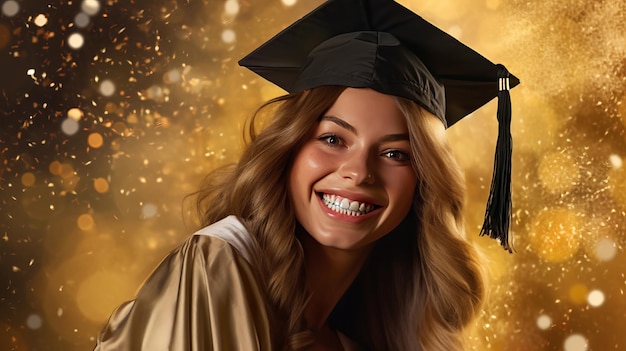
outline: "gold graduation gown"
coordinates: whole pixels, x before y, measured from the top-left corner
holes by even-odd
[[[272,350],[270,337],[269,322],[264,295],[250,268],[248,252],[250,237],[245,228],[236,217],[230,216],[197,232],[166,257],[144,284],[134,300],[125,303],[116,309],[98,337],[95,351],[118,351],[135,350],[158,351],[163,350],[182,351],[239,350],[243,351]]]

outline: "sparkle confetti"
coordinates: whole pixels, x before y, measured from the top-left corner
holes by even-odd
[[[0,0],[0,283],[0,350],[93,350],[95,337],[114,308],[134,295],[140,284],[166,254],[197,228],[187,196],[193,193],[210,170],[237,160],[244,145],[240,134],[249,116],[261,102],[285,93],[237,65],[237,60],[324,0],[113,1],[87,0],[16,1]],[[505,64],[523,83],[511,92],[513,112],[513,231],[517,252],[511,256],[489,240],[476,236],[482,222],[491,174],[497,124],[494,101],[445,132],[465,174],[468,192],[465,210],[468,237],[486,254],[490,295],[466,341],[467,351],[549,351],[626,350],[626,334],[620,321],[625,320],[626,260],[626,169],[623,164],[626,147],[626,36],[626,1],[404,0],[398,1],[487,56]]]

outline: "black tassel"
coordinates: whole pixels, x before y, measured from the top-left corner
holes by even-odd
[[[511,191],[511,172],[512,140],[510,128],[511,124],[511,100],[509,90],[509,71],[502,65],[498,65],[498,77],[499,81],[498,104],[497,116],[499,124],[493,174],[489,197],[483,225],[480,234],[481,236],[488,235],[492,238],[497,239],[506,251],[513,252],[513,247],[509,240],[509,229],[510,225],[512,208]]]

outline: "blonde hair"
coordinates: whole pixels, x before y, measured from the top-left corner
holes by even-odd
[[[364,346],[377,350],[461,350],[460,332],[474,316],[482,300],[483,286],[476,254],[464,237],[462,214],[464,191],[463,177],[441,133],[434,131],[433,116],[425,114],[413,102],[398,98],[397,105],[406,117],[418,181],[412,210],[398,227],[379,241],[356,280],[332,313],[329,322]],[[311,345],[313,335],[305,329],[302,314],[307,298],[304,286],[304,254],[296,233],[298,225],[288,197],[287,178],[293,158],[327,111],[343,91],[345,87],[319,87],[311,90],[274,99],[261,106],[254,115],[249,128],[250,142],[239,162],[233,167],[221,169],[209,175],[206,186],[199,196],[198,204],[203,226],[232,214],[242,219],[256,243],[254,264],[259,273],[273,312],[271,329],[278,349],[299,350]],[[271,121],[259,134],[255,128],[255,121],[261,111],[277,105]]]

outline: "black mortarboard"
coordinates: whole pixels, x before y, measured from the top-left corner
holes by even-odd
[[[499,131],[491,190],[481,235],[488,235],[499,240],[506,250],[512,251],[508,238],[511,210],[510,180],[511,174],[510,97],[507,90],[519,84],[519,80],[501,65],[497,65],[393,0],[329,0],[272,38],[241,60],[239,64],[246,67],[290,93],[294,93],[325,85],[371,88],[382,93],[406,98],[414,101],[439,118],[448,127],[498,96],[499,100],[498,111]]]

